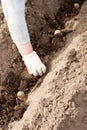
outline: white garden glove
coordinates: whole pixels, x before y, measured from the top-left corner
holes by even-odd
[[[35,76],[42,76],[46,71],[46,66],[44,65],[35,51],[33,51],[33,52],[27,55],[23,56],[23,60],[29,72],[29,74],[31,74]]]

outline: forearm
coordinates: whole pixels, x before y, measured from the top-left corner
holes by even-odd
[[[25,4],[24,2],[26,1],[22,0],[1,0],[2,2],[3,11],[7,22],[9,28],[10,34],[14,42],[15,43],[17,44],[21,44],[30,43],[30,40],[27,27],[25,19],[24,8],[25,8]]]

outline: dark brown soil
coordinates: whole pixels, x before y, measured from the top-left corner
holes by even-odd
[[[3,130],[6,130],[7,128],[8,123],[15,120],[19,120],[23,115],[28,106],[25,102],[26,101],[22,101],[22,102],[17,99],[17,92],[20,91],[24,91],[27,98],[27,94],[32,91],[31,90],[37,86],[36,84],[41,80],[41,77],[34,77],[29,75],[21,59],[21,57],[16,47],[12,42],[9,36],[8,30],[4,18],[3,14],[1,9],[0,16],[0,28],[1,26],[0,42],[1,46],[0,47],[0,54],[1,52],[0,59],[0,128],[3,128]],[[67,34],[74,30],[67,30],[65,27],[65,23],[73,17],[77,15],[78,14],[80,9],[76,10],[73,6],[74,3],[77,2],[81,5],[83,4],[84,0],[65,0],[56,1],[57,0],[53,1],[51,0],[49,4],[49,2],[44,0],[44,5],[38,0],[37,1],[33,0],[32,1],[28,0],[26,4],[26,17],[32,43],[33,46],[35,50],[38,53],[45,64],[50,67],[49,65],[49,61],[51,54],[51,52],[55,52],[59,50],[63,47],[65,46]],[[57,35],[54,35],[54,31],[56,30],[59,29],[63,30],[63,32],[61,36]],[[56,3],[58,5],[55,7]],[[55,2],[54,3],[54,4],[51,3]],[[49,10],[53,9],[52,10],[52,11]]]

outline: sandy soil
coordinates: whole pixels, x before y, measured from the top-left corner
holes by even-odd
[[[2,129],[7,130],[87,130],[87,76],[86,72],[87,66],[87,56],[86,58],[87,52],[87,27],[84,25],[87,25],[87,1],[83,4],[80,11],[74,10],[72,6],[75,1],[71,1],[71,4],[64,5],[65,7],[69,6],[71,10],[66,10],[66,9],[62,12],[62,16],[60,19],[61,23],[57,18],[57,16],[59,17],[61,13],[60,12],[64,9],[62,5],[62,7],[57,14],[55,22],[53,22],[54,18],[47,17],[51,15],[46,15],[43,24],[39,24],[34,26],[30,22],[29,28],[31,24],[30,32],[31,38],[33,45],[37,51],[40,55],[42,59],[48,66],[48,70],[47,74],[42,77],[38,77],[36,78],[28,75],[15,46],[9,38],[9,34],[5,32],[6,39],[4,41],[2,36],[1,39],[2,39],[0,49],[2,55],[0,55],[0,76],[0,106],[1,104],[0,112],[1,118],[0,122],[1,122],[0,126],[6,126]],[[16,100],[16,95],[19,90],[24,91],[27,96],[26,101],[21,102]],[[34,1],[32,3],[28,1],[26,12],[26,17],[28,12],[28,11],[36,9],[34,4],[31,4],[36,1],[32,0]],[[62,29],[62,35],[61,37],[57,35],[55,37],[53,34],[56,29]],[[45,49],[44,46],[40,39],[41,37],[45,43],[44,44],[48,43]],[[42,20],[44,15],[41,15],[40,20]],[[30,4],[32,8],[28,8],[28,4]],[[41,27],[36,30],[36,26],[40,26]],[[12,122],[6,128],[9,121]],[[6,25],[6,22],[0,25]],[[67,12],[67,15],[64,19],[64,17]],[[61,2],[59,3],[60,7],[61,7]],[[43,28],[47,25],[46,29]],[[35,41],[33,40],[35,35]],[[19,121],[13,121],[19,119]],[[38,29],[42,29],[41,31]],[[46,3],[49,4],[49,2]],[[28,22],[28,16],[27,19]],[[60,49],[55,49],[58,48]]]

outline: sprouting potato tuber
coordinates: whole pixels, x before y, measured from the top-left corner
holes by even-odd
[[[62,34],[61,30],[55,30],[54,35],[62,35]]]
[[[22,101],[25,99],[25,95],[23,91],[19,91],[17,94],[17,98]]]
[[[79,3],[74,3],[74,8],[78,10],[80,7]]]

